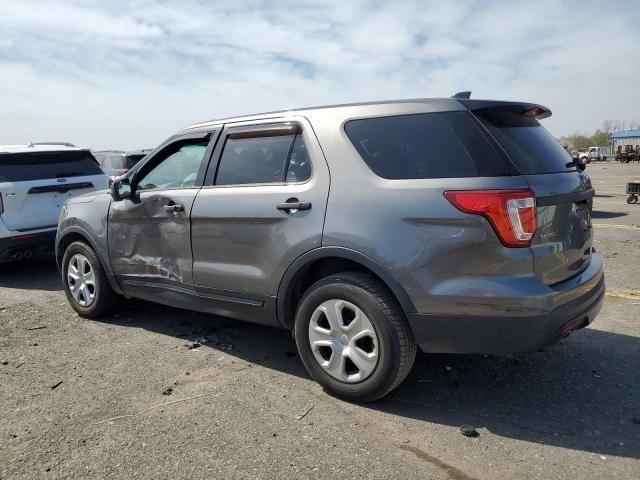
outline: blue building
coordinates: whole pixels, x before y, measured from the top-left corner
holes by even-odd
[[[639,151],[640,147],[640,130],[622,130],[611,133],[610,137],[611,141],[612,152],[613,154],[617,150],[618,146],[622,146],[622,151],[625,151],[625,145],[632,145],[635,151]]]

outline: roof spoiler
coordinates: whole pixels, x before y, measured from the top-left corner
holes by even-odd
[[[454,94],[451,98],[460,99],[470,99],[471,95],[471,91],[462,91]]]
[[[550,117],[552,114],[551,110],[543,105],[523,102],[502,101],[486,100],[456,99],[471,111],[484,108],[504,108],[517,111],[517,113],[535,118],[539,120]]]

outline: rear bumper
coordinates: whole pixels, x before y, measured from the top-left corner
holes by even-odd
[[[0,238],[0,263],[14,261],[20,259],[16,255],[22,258],[46,253],[53,252],[54,242],[55,244],[56,229],[47,231],[27,234],[20,234]]]
[[[578,276],[560,284],[545,288],[549,291],[539,298],[541,307],[539,311],[544,309],[544,305],[555,305],[548,313],[527,315],[521,311],[514,315],[488,315],[484,314],[450,315],[436,315],[413,313],[407,315],[417,343],[424,352],[504,354],[535,351],[555,343],[573,331],[586,326],[592,322],[600,311],[605,294],[605,284],[601,256],[594,252],[590,266]],[[536,301],[536,297],[523,293],[523,303],[530,305]]]

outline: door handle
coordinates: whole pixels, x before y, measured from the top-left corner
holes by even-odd
[[[165,211],[170,212],[180,212],[184,211],[184,206],[179,204],[168,204],[163,207]]]
[[[296,198],[290,198],[285,203],[281,203],[277,204],[276,208],[287,213],[294,213],[297,211],[310,210],[312,206],[310,202],[300,201]]]

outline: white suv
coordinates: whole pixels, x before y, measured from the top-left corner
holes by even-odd
[[[28,258],[35,254],[47,252],[53,248],[60,209],[67,199],[89,192],[108,188],[109,178],[100,168],[96,160],[89,150],[77,148],[70,143],[59,143],[35,144],[31,143],[27,145],[0,146],[0,263]]]

